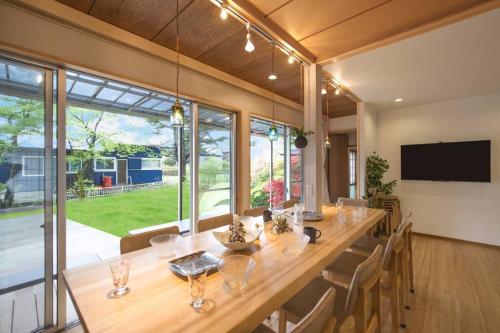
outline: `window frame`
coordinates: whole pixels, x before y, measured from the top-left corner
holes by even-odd
[[[66,174],[75,174],[79,171],[77,170],[73,171],[73,169],[71,167],[72,163],[79,163],[80,167],[80,170],[84,169],[83,168],[83,163],[82,161],[78,161],[66,160]],[[69,169],[68,167],[69,165]]]
[[[22,158],[22,176],[25,177],[42,177],[46,174],[43,173],[45,172],[44,157],[42,156],[27,155],[23,155]],[[27,175],[25,166],[26,166],[25,160],[28,159],[33,159],[35,158],[40,159],[42,160],[41,169],[39,169],[41,173],[42,174],[28,174]]]
[[[116,157],[101,157],[97,158],[94,158],[94,171],[97,172],[116,172],[117,170],[117,164]],[[113,169],[98,169],[97,166],[97,160],[105,160],[103,159],[109,160],[113,160]]]
[[[141,169],[139,170],[152,170],[161,171],[163,170],[162,165],[163,159],[161,158],[140,158],[141,162]],[[159,167],[144,167],[143,165],[143,161],[158,161],[159,163]]]

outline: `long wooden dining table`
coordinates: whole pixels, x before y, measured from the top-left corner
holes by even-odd
[[[195,312],[190,306],[191,298],[188,283],[176,276],[170,271],[167,260],[159,259],[150,247],[120,256],[131,259],[130,274],[128,284],[130,292],[121,298],[113,299],[107,297],[108,292],[113,289],[109,263],[120,258],[116,257],[101,262],[71,269],[64,272],[64,279],[71,298],[84,328],[87,332],[182,332],[250,332],[309,282],[357,239],[369,231],[386,214],[383,210],[358,207],[344,206],[343,211],[346,217],[342,224],[337,218],[337,208],[330,206],[323,206],[324,220],[304,223],[317,228],[323,233],[315,244],[308,244],[300,255],[291,255],[284,251],[285,244],[281,235],[274,235],[267,227],[253,247],[238,253],[251,256],[256,261],[256,266],[250,277],[249,284],[242,295],[237,297],[227,293],[223,287],[223,278],[217,273],[210,275],[207,280],[205,298],[214,302],[215,306],[210,312],[202,313]],[[228,250],[213,237],[211,230],[186,237],[183,237],[176,248],[176,256],[181,256],[200,250],[206,251],[220,258],[235,253]],[[218,229],[226,230],[227,226]]]

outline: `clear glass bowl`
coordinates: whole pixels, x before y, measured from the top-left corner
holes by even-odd
[[[151,238],[150,242],[152,246],[154,251],[158,256],[160,258],[167,258],[175,255],[175,251],[177,243],[181,236],[174,234],[164,234]]]
[[[225,257],[219,261],[218,270],[224,280],[224,288],[231,294],[237,295],[241,294],[244,288],[247,287],[249,278],[256,265],[255,261],[251,257],[243,255],[231,255]]]
[[[284,244],[284,248],[283,253],[289,255],[297,256],[301,254],[304,250],[308,243],[310,238],[308,235],[296,233],[284,233],[281,238]]]

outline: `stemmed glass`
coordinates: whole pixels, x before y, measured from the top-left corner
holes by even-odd
[[[207,312],[211,310],[214,305],[212,301],[208,300],[204,300],[204,295],[206,287],[207,277],[207,272],[206,268],[197,267],[195,265],[183,268],[188,279],[192,301],[191,302],[191,306],[195,311],[200,312]]]
[[[114,289],[108,294],[110,298],[118,298],[123,296],[127,294],[130,290],[128,286],[126,285],[128,281],[130,267],[131,261],[128,259],[123,258],[119,260],[109,264],[110,268],[115,289]]]

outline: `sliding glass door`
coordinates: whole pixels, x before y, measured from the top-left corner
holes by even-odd
[[[55,323],[53,311],[56,307],[54,293],[57,287],[54,272],[55,239],[53,234],[56,193],[56,168],[55,135],[53,123],[53,70],[6,59],[0,57],[0,332],[26,332],[37,329],[50,327]]]
[[[250,201],[251,207],[270,206],[279,206],[285,200],[293,198],[301,200],[302,196],[302,157],[301,150],[296,148],[291,137],[291,132],[292,128],[285,125],[277,124],[278,134],[278,139],[275,141],[270,141],[268,137],[268,131],[273,122],[253,117],[251,118],[250,149],[251,160],[250,164],[251,176]]]
[[[233,145],[234,137],[233,130],[234,122],[232,113],[217,110],[199,105],[198,124],[198,142],[199,170],[198,175],[199,183],[198,187],[199,213],[200,218],[208,216],[218,215],[232,213],[234,209],[233,197]]]

